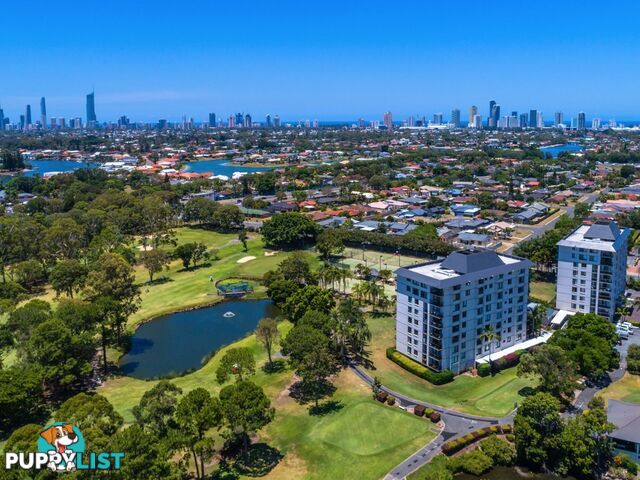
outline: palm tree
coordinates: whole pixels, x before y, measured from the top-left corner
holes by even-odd
[[[352,293],[356,300],[360,303],[368,296],[368,288],[366,284],[366,282],[359,282],[354,285],[352,289]]]
[[[620,305],[616,310],[616,315],[618,315],[621,323],[625,321],[625,317],[629,314],[629,310],[626,305]]]
[[[491,364],[492,362],[492,356],[494,344],[495,341],[500,341],[501,338],[500,335],[493,331],[493,329],[490,325],[485,328],[485,331],[478,337],[484,342],[489,342],[490,354],[489,358]]]

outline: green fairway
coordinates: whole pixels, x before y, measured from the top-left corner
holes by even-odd
[[[340,478],[378,479],[412,453],[435,437],[435,427],[430,422],[404,412],[398,408],[386,406],[372,400],[370,388],[349,371],[340,372],[336,380],[337,391],[333,398],[339,403],[340,408],[323,416],[310,416],[307,406],[301,406],[289,397],[287,388],[293,380],[293,373],[288,370],[274,374],[265,374],[261,367],[266,361],[264,350],[253,335],[231,345],[251,348],[258,363],[257,373],[250,379],[264,388],[276,411],[275,420],[258,434],[264,441],[280,450],[284,457],[278,466],[264,478],[275,479],[296,479],[303,478],[325,480]],[[96,391],[107,397],[128,423],[133,421],[132,407],[136,405],[144,392],[152,387],[156,382],[140,380],[129,377],[120,377],[110,380]],[[186,391],[202,386],[216,395],[222,387],[215,382],[215,370],[225,349],[221,349],[202,369],[171,381]],[[281,335],[285,335],[292,325],[284,321],[280,326]]]
[[[372,376],[376,375],[386,387],[416,399],[475,415],[501,417],[513,410],[516,402],[520,402],[523,398],[519,392],[525,387],[534,386],[530,380],[516,377],[516,368],[508,369],[492,377],[472,377],[468,375],[460,375],[451,383],[437,387],[408,372],[386,358],[385,348],[395,345],[395,321],[393,317],[379,317],[368,320],[372,334],[371,357],[375,367],[368,372]]]
[[[627,373],[625,373],[624,377],[618,381],[613,383],[605,389],[600,392],[600,395],[607,400],[611,399],[624,401],[632,403],[636,403],[640,404],[640,376]]]
[[[338,390],[333,399],[340,401],[341,409],[325,416],[310,416],[306,407],[301,407],[288,397],[281,398],[277,404],[277,415],[283,415],[265,429],[270,444],[278,448],[286,454],[282,462],[265,478],[272,479],[295,479],[304,478],[318,480],[349,479],[372,480],[381,478],[395,466],[437,436],[432,422],[403,412],[400,408],[387,406],[371,400],[370,389],[349,371],[341,372],[337,382]]]
[[[269,270],[275,269],[280,262],[290,254],[289,252],[273,252],[264,249],[261,237],[253,236],[248,243],[248,251],[244,252],[242,244],[237,240],[237,234],[223,234],[196,228],[178,228],[176,232],[178,243],[201,242],[207,246],[212,257],[207,266],[185,271],[180,261],[174,261],[168,270],[157,275],[158,280],[151,285],[146,285],[149,276],[142,266],[136,266],[136,279],[142,285],[141,294],[142,303],[140,310],[130,317],[129,324],[134,325],[144,320],[177,311],[212,304],[222,300],[216,293],[215,282],[221,279],[237,276],[261,277]],[[254,293],[246,298],[258,298],[264,295],[264,288],[256,283]],[[242,263],[237,262],[246,257],[256,257]],[[315,254],[309,258],[316,260]]]
[[[553,283],[541,281],[531,281],[529,286],[530,288],[529,295],[534,298],[546,302],[551,305],[555,305],[556,285]]]

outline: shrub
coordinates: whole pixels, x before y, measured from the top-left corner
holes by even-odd
[[[627,354],[627,369],[630,373],[635,374],[640,374],[640,345],[634,344],[629,346]]]
[[[491,373],[491,368],[490,364],[484,363],[477,366],[477,372],[480,377],[486,377],[490,375]]]
[[[462,472],[468,473],[472,475],[479,476],[485,473],[493,467],[493,462],[491,458],[479,449],[478,449],[465,453],[455,458],[450,461],[450,469],[457,473]]]
[[[396,400],[394,396],[389,395],[386,400],[386,403],[391,406],[393,406],[395,404]]]
[[[457,439],[446,442],[442,445],[442,450],[445,455],[449,456],[464,448],[480,439],[484,438],[490,435],[498,434],[502,432],[509,435],[512,431],[512,425],[493,426],[482,428],[469,433]]]
[[[434,412],[434,410],[430,408],[426,408],[424,414],[426,417],[430,417]]]
[[[488,456],[490,457],[495,465],[510,466],[514,464],[516,456],[516,452],[514,446],[492,434],[488,439],[482,441],[480,445],[481,450]]]
[[[504,424],[500,426],[503,434],[510,434],[513,432],[513,428],[511,424]]]
[[[613,459],[614,465],[621,468],[625,469],[627,472],[633,476],[636,476],[638,472],[638,466],[635,462],[630,459],[625,455],[616,455]]]
[[[411,373],[422,378],[435,385],[441,385],[453,381],[454,377],[453,371],[445,370],[440,372],[436,372],[420,364],[396,351],[392,346],[386,350],[387,358]]]
[[[420,417],[421,417],[424,415],[426,408],[424,405],[416,405],[414,409],[414,414]]]
[[[376,399],[380,402],[384,403],[386,400],[388,396],[388,394],[384,391],[379,391],[376,395]]]
[[[429,416],[431,422],[436,423],[440,422],[441,418],[441,414],[437,412],[432,412]]]

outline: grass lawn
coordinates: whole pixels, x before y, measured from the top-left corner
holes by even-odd
[[[522,400],[521,390],[526,387],[534,387],[530,380],[517,377],[515,368],[508,369],[492,377],[476,378],[466,375],[460,375],[451,383],[437,387],[408,372],[386,358],[385,351],[387,347],[395,345],[395,321],[393,317],[378,317],[369,319],[370,329],[372,333],[371,358],[374,368],[369,371],[370,376],[377,376],[386,387],[416,399],[475,415],[502,417],[514,409],[514,404]]]
[[[323,416],[310,416],[306,407],[298,405],[288,396],[281,397],[275,404],[279,418],[266,428],[264,434],[270,444],[286,454],[281,462],[265,479],[295,479],[304,478],[318,480],[349,479],[380,479],[395,466],[434,438],[437,432],[430,422],[407,413],[396,407],[385,406],[371,399],[370,389],[348,370],[340,374],[336,382],[338,390],[333,399],[340,401],[341,409]]]
[[[266,362],[266,354],[253,335],[232,345],[251,348],[258,364],[257,372],[250,380],[263,387],[276,410],[275,420],[260,433],[261,440],[278,449],[285,456],[279,464],[265,479],[327,479],[343,478],[378,479],[400,462],[436,436],[433,425],[429,422],[404,412],[398,408],[379,404],[371,399],[370,388],[349,371],[341,372],[336,380],[337,391],[333,398],[342,407],[323,416],[310,416],[307,406],[301,406],[289,397],[287,389],[294,377],[289,369],[275,374],[265,374],[260,367]],[[97,390],[109,400],[129,423],[133,420],[132,407],[136,405],[144,392],[157,382],[140,380],[129,377],[119,377],[109,381]],[[202,369],[171,381],[186,391],[202,386],[216,395],[221,388],[215,380],[215,371],[226,348],[220,351]],[[281,335],[285,335],[292,325],[283,321],[280,325]]]
[[[546,302],[552,305],[555,305],[556,285],[553,283],[541,281],[531,281],[529,287],[529,292],[530,296],[535,298]]]
[[[611,399],[624,401],[632,403],[636,403],[640,404],[640,376],[627,373],[624,376],[620,381],[615,382],[605,389],[600,392],[600,395],[607,400]]]

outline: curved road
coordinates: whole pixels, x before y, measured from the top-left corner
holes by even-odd
[[[513,423],[514,412],[503,418],[477,416],[463,413],[425,402],[416,400],[382,386],[382,390],[395,397],[401,407],[406,408],[421,404],[441,413],[444,428],[436,438],[406,459],[385,476],[385,480],[400,480],[430,461],[433,457],[439,453],[443,443],[453,438],[462,436],[476,429],[498,424]],[[359,366],[351,364],[350,369],[361,379],[369,385],[373,385],[373,379]]]

